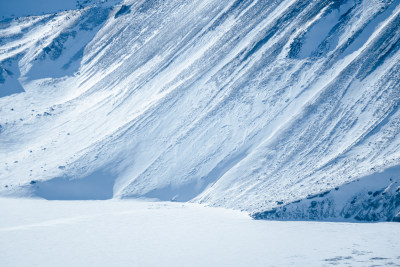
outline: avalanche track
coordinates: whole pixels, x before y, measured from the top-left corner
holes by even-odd
[[[285,1],[261,0],[213,0],[203,1],[189,0],[141,1],[125,0],[100,2],[53,14],[4,19],[0,24],[0,196],[40,196],[50,199],[156,198],[162,200],[189,201],[255,212],[264,211],[337,188],[391,168],[398,170],[400,160],[400,1],[380,0],[345,1],[321,0],[289,0]],[[392,185],[396,202],[392,216],[396,215],[400,206],[400,173],[391,171],[386,184],[378,181],[376,190]]]

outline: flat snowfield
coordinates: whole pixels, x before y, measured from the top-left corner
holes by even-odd
[[[400,223],[340,223],[256,221],[244,213],[217,208],[209,208],[193,204],[110,200],[106,201],[51,201],[35,199],[0,199],[0,252],[1,266],[179,266],[315,266],[348,265],[355,266],[388,265],[400,266]]]

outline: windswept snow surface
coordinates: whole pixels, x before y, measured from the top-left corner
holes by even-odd
[[[195,204],[186,203],[140,202],[128,200],[88,201],[53,201],[25,199],[0,199],[0,251],[1,265],[10,267],[29,266],[77,266],[230,266],[355,266],[400,265],[399,238],[400,224],[394,223],[361,224],[341,223],[255,221],[244,213],[218,208],[208,208]]]
[[[290,203],[400,164],[400,1],[259,0],[235,1],[231,0],[207,1],[186,0],[140,1],[127,0],[122,2],[98,2],[79,9],[2,21],[0,29],[0,89],[4,97],[0,98],[0,195],[5,196],[37,195],[54,199],[57,188],[65,188],[66,192],[60,193],[62,199],[92,199],[144,197],[165,200],[189,201],[250,211],[263,211],[276,207],[278,202]],[[79,193],[75,192],[74,183],[85,185]]]

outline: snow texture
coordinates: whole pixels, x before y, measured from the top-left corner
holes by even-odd
[[[0,25],[0,158],[0,196],[39,196],[50,199],[153,198],[161,200],[188,201],[255,212],[262,212],[330,190],[364,177],[400,166],[400,1],[260,0],[234,0],[206,1],[189,0],[141,1],[126,0],[89,2],[78,8],[63,6],[73,2],[53,1],[62,12],[46,14],[15,14],[35,16],[5,18]],[[380,191],[381,181],[376,181],[376,187],[372,191]]]

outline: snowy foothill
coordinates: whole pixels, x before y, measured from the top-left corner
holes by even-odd
[[[41,199],[4,199],[0,200],[0,253],[1,265],[10,267],[19,266],[76,266],[250,266],[357,266],[400,265],[400,240],[398,236],[400,223],[360,223],[294,222],[259,221],[251,219],[246,213],[226,209],[205,207],[197,204],[162,202],[149,202],[133,200],[83,201],[49,201]]]

